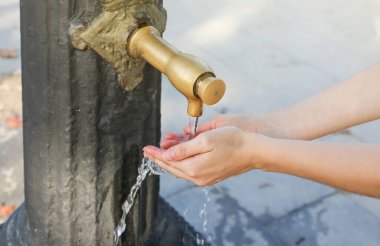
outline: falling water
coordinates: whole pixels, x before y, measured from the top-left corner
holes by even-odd
[[[207,208],[210,201],[209,191],[209,187],[206,186],[201,188],[205,196],[205,201],[203,204],[202,208],[200,209],[199,216],[202,220],[203,230],[203,235],[197,233],[196,236],[197,245],[204,245],[206,241],[207,242],[211,242],[212,240],[212,234],[208,232],[208,225]],[[198,127],[199,117],[195,117],[195,121],[193,117],[189,117],[189,129],[191,130],[190,135],[190,139],[196,136],[197,135]]]
[[[185,234],[189,233],[188,232],[188,226],[186,222],[185,226],[185,230],[182,240],[183,245],[186,245]],[[184,212],[183,210],[183,217],[185,221],[187,220],[188,208],[185,208]]]
[[[195,123],[194,126],[194,136],[198,135],[197,134],[198,126],[199,117],[196,117]]]
[[[203,225],[203,233],[206,238],[206,242],[211,242],[212,238],[212,234],[208,232],[208,220],[207,211],[208,205],[210,201],[209,191],[209,187],[205,186],[201,188],[205,196],[205,203],[204,201],[203,206],[201,209],[199,213],[199,217],[204,221],[202,221]],[[197,244],[200,245],[204,245],[204,239],[202,238],[198,242],[198,236],[197,238]]]
[[[197,233],[196,236],[197,245],[204,245],[204,238],[202,237],[203,236]]]
[[[196,136],[197,135],[198,127],[199,117],[189,117],[189,123],[190,135],[190,139]]]
[[[138,169],[138,174],[135,185],[133,185],[127,198],[125,202],[123,203],[122,208],[123,213],[118,225],[114,232],[114,245],[117,245],[119,241],[121,235],[124,233],[126,226],[125,220],[134,202],[135,197],[137,193],[140,188],[142,183],[145,179],[148,174],[151,175],[151,174],[158,175],[162,175],[165,171],[155,163],[149,159],[144,157],[142,160],[142,163]]]
[[[165,171],[155,163],[149,159],[144,157],[142,160],[142,163],[138,169],[138,175],[136,179],[136,183],[132,187],[128,196],[125,202],[123,203],[122,208],[123,213],[117,227],[114,232],[114,245],[118,245],[120,237],[124,233],[126,226],[125,220],[133,204],[138,191],[140,188],[142,183],[145,179],[148,174],[162,175]],[[207,204],[209,200],[208,193],[208,187],[201,188],[206,196],[206,203],[204,203],[201,214],[200,216],[204,218],[203,227],[204,232],[207,237],[207,241],[212,237],[207,235]],[[190,117],[189,120],[189,127],[191,131],[190,135],[190,139],[196,136],[198,128],[199,117],[194,118]],[[197,234],[197,239],[198,245],[204,245],[204,241],[203,237]],[[185,218],[187,214],[187,208],[184,213]]]

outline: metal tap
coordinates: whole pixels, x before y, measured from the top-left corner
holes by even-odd
[[[201,116],[203,111],[203,104],[212,105],[218,102],[223,97],[226,88],[223,80],[216,78],[211,68],[202,60],[194,56],[183,53],[162,38],[159,31],[152,26],[147,26],[136,29],[128,38],[128,52],[131,57],[136,58],[143,58],[154,67],[167,76],[169,80],[177,90],[183,94],[187,98],[188,102],[187,112],[190,116],[197,117]]]

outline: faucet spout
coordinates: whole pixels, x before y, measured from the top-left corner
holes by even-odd
[[[190,116],[197,117],[201,116],[203,111],[203,104],[212,105],[218,102],[224,95],[226,87],[224,81],[217,78],[212,70],[207,63],[196,57],[189,54],[183,53],[162,38],[160,32],[152,26],[145,26],[132,33],[128,40],[128,51],[130,56],[134,58],[144,58],[150,64],[168,77],[173,86],[187,98],[188,102],[187,112]]]

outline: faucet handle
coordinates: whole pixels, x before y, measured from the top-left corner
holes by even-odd
[[[210,105],[216,104],[216,103],[220,101],[224,94],[226,89],[226,86],[223,80],[217,78],[212,76],[199,80],[196,85],[196,91],[195,89],[196,94],[205,104]]]

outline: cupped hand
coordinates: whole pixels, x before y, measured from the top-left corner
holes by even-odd
[[[262,123],[261,117],[257,116],[245,115],[220,115],[207,122],[202,123],[198,126],[197,133],[201,133],[207,131],[227,126],[233,126],[238,128],[244,131],[253,132],[257,132],[258,129]],[[190,130],[188,126],[184,128],[184,132],[187,134],[191,134],[191,128]]]
[[[223,127],[230,126],[236,127],[244,131],[260,133],[260,129],[265,126],[265,121],[263,117],[246,115],[220,115],[209,121],[202,123],[198,126],[197,133],[198,134]],[[188,140],[192,134],[191,130],[188,126],[183,129],[185,134],[171,133],[164,134],[164,138],[161,144],[162,149],[167,149],[175,145]]]
[[[229,177],[234,176],[255,168],[251,160],[260,162],[258,158],[252,160],[252,152],[249,150],[255,147],[248,146],[252,144],[252,136],[248,137],[247,133],[236,127],[222,127],[217,129],[206,131],[187,141],[180,142],[166,150],[151,146],[144,147],[144,155],[153,160],[164,169],[176,176],[190,181],[202,186],[208,185],[212,185]],[[184,139],[185,135],[179,134],[173,134],[168,138]]]

